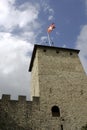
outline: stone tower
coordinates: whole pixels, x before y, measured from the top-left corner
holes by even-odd
[[[34,48],[32,56],[30,65],[29,70],[32,74],[32,78],[31,85],[32,83],[31,92],[31,98],[37,97],[39,102],[39,103],[38,107],[33,106],[32,111],[32,121],[33,129],[42,130],[80,130],[82,126],[83,126],[87,124],[87,77],[85,73],[81,64],[78,56],[79,50],[65,48],[53,47],[39,45],[35,45]]]

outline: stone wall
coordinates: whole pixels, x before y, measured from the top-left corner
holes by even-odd
[[[34,63],[37,58],[38,78],[39,82],[40,106],[40,110],[39,114],[38,119],[40,118],[40,128],[43,130],[51,130],[62,129],[77,130],[81,129],[81,127],[87,123],[87,80],[87,76],[86,76],[80,61],[78,55],[77,51],[73,50],[48,47],[41,46],[37,46],[36,50],[36,54],[39,53],[37,54],[39,55],[35,55]],[[53,117],[52,115],[52,111],[51,111],[53,106],[58,106],[60,110],[60,117]],[[32,82],[35,82],[35,75],[33,75],[33,79]],[[33,70],[36,64],[33,63],[32,71]]]
[[[39,97],[39,85],[38,72],[38,57],[37,59],[38,55],[38,52],[37,52],[35,57],[33,65],[35,67],[32,68],[31,79],[31,101],[33,96]]]
[[[33,100],[34,101],[26,101],[26,97],[24,96],[19,96],[19,99],[17,100],[10,100],[10,95],[3,95],[1,100],[0,101],[0,130],[31,130],[33,126],[32,123],[32,108],[34,111],[34,107],[37,107],[39,103],[39,100],[38,99],[34,97]]]
[[[32,95],[32,101],[26,101],[26,97],[24,96],[19,96],[18,100],[11,100],[9,95],[3,95],[1,100],[0,101],[0,130],[81,130],[81,127],[86,125],[87,123],[87,77],[80,62],[78,55],[78,50],[60,48],[43,46],[37,45],[34,49],[33,55],[31,61],[30,70],[32,70],[32,92],[31,97]],[[55,108],[55,110],[52,109]]]

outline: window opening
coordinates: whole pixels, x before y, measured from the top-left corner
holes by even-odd
[[[46,52],[46,49],[42,50],[45,52]]]
[[[59,53],[58,49],[56,52],[57,53]]]
[[[55,117],[60,117],[60,110],[58,106],[53,106],[51,110],[52,112],[52,116]]]
[[[61,130],[63,130],[63,125],[61,125]]]
[[[52,89],[50,87],[50,93],[52,93]]]
[[[70,51],[70,55],[73,55],[72,51],[71,53]]]

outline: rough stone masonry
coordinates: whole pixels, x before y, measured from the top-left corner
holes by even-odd
[[[3,95],[1,100],[0,101],[0,130],[81,130],[81,128],[87,124],[87,77],[84,71],[78,56],[79,50],[64,48],[44,46],[42,45],[35,45],[33,51],[31,60],[29,70],[31,73],[31,101],[26,101],[26,97],[20,95],[18,101],[14,100],[10,100],[10,96],[8,95]]]

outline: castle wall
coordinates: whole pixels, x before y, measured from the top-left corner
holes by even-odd
[[[87,101],[87,76],[86,76],[82,66],[78,57],[77,52],[64,50],[59,50],[44,48],[43,47],[41,48],[38,47],[37,52],[38,50],[38,73],[40,92],[40,116],[42,121],[40,124],[43,130],[46,129],[61,129],[61,125],[63,125],[64,129],[71,129],[73,130],[77,129],[79,130],[85,123],[86,125],[87,117],[87,104],[86,99]],[[52,106],[56,106],[55,105],[59,107],[60,109],[60,117],[52,117],[52,113],[51,110]],[[62,120],[63,118],[63,122]]]
[[[39,64],[38,62],[39,70],[38,70],[40,75],[41,73],[46,74],[51,74],[51,75],[60,71],[60,72],[64,71],[71,72],[77,72],[85,74],[85,73],[82,66],[78,56],[78,52],[77,51],[67,50],[57,49],[59,48],[55,49],[42,47],[43,48],[39,47],[38,48],[37,50],[38,54],[38,58]],[[44,68],[44,72],[43,70]]]
[[[1,100],[0,101],[0,130],[31,130],[33,126],[32,120],[33,116],[32,114],[32,110],[36,109],[36,106],[38,106],[38,101],[40,100],[36,100],[38,99],[34,97],[33,101],[32,102],[30,101],[26,101],[26,97],[24,96],[19,96],[19,99],[17,100],[12,100],[10,99],[10,95],[3,95]]]
[[[31,83],[31,101],[33,96],[39,97],[39,85],[38,72],[38,52],[37,52],[35,57],[33,65],[34,67],[32,69],[31,77],[31,81],[34,81],[32,82]]]
[[[1,100],[0,101],[0,130],[68,130],[81,130],[82,126],[86,125],[87,121],[87,77],[80,62],[78,55],[78,51],[77,50],[69,49],[58,48],[52,47],[47,47],[39,45],[35,46],[30,66],[30,71],[32,70],[31,93],[32,101],[26,101],[26,97],[24,96],[19,96],[18,100],[11,100],[9,95],[3,95]],[[53,108],[57,108],[54,111]]]

